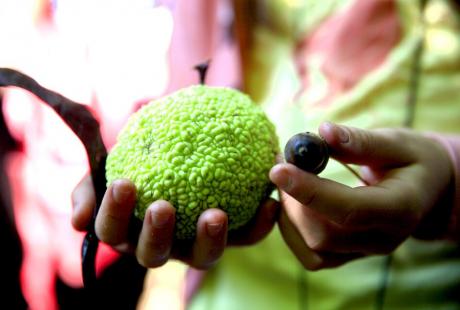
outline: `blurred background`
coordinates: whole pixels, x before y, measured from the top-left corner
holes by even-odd
[[[78,102],[91,106],[99,119],[104,140],[108,148],[113,145],[119,130],[129,115],[147,101],[184,85],[196,83],[197,77],[190,66],[172,84],[169,52],[173,35],[173,12],[181,9],[176,1],[132,0],[0,0],[0,67],[14,68],[31,76],[44,86]],[[1,238],[7,242],[2,252],[13,258],[14,266],[5,258],[2,267],[11,270],[12,280],[19,271],[20,289],[24,299],[30,309],[78,308],[91,302],[81,289],[82,285],[80,253],[83,235],[72,228],[70,218],[72,207],[70,198],[72,190],[88,171],[86,156],[80,142],[52,110],[32,95],[19,88],[0,88],[3,117],[2,123],[9,132],[11,139],[0,142],[3,149],[9,145],[7,156],[4,156],[2,176],[6,173],[8,182],[2,182],[2,196],[7,196],[6,209],[19,234],[20,247],[9,246],[9,237],[4,234]],[[106,274],[107,290],[99,296],[107,307],[115,297],[113,304],[120,306],[124,303],[131,309],[142,290],[134,283],[143,276],[143,270],[135,266],[135,260],[125,262],[126,268],[107,268],[120,258],[118,254],[101,245],[98,255],[98,269],[100,274]],[[144,294],[137,308],[162,309],[181,309],[181,278],[185,269],[181,264],[173,262],[147,276]],[[124,286],[116,288],[107,281],[112,277],[126,279]],[[176,65],[185,67],[184,60],[176,58]],[[17,307],[25,306],[18,295]],[[205,49],[207,42],[197,42]],[[205,59],[191,59],[193,64]],[[7,291],[3,297],[13,297]],[[16,236],[13,228],[9,236]],[[117,300],[115,291],[121,293]],[[10,282],[4,285],[15,286]]]
[[[128,116],[148,101],[185,86],[199,82],[192,66],[212,58],[212,63],[206,83],[224,86],[242,87],[241,55],[234,31],[234,5],[245,1],[207,0],[0,0],[0,67],[14,68],[31,76],[44,86],[73,100],[90,106],[100,121],[105,144],[110,149]],[[85,152],[80,142],[52,110],[31,94],[17,88],[0,88],[0,99],[2,111],[0,147],[3,165],[1,182],[2,204],[0,240],[4,246],[0,262],[10,276],[1,279],[12,291],[0,291],[0,296],[11,298],[18,307],[43,310],[82,308],[90,303],[107,307],[115,305],[141,309],[181,309],[183,305],[183,278],[187,267],[177,262],[172,262],[158,269],[146,271],[138,266],[133,258],[122,258],[108,247],[101,246],[98,255],[98,271],[104,288],[96,301],[90,300],[82,289],[80,250],[83,235],[72,228],[70,218],[72,207],[70,198],[72,191],[88,170]],[[427,44],[433,48],[440,45],[447,51],[456,39],[434,27],[426,36]],[[310,101],[329,99],[324,77],[311,81],[307,95]],[[426,22],[435,24],[444,17],[443,6],[438,6],[433,4],[426,12]],[[278,0],[295,9],[302,6],[302,0]],[[275,27],[284,27],[282,19]]]

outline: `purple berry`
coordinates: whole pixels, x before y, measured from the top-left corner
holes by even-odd
[[[318,174],[325,169],[329,159],[329,150],[326,141],[316,134],[309,132],[297,134],[291,137],[287,143],[284,150],[284,154],[286,161],[305,171]]]

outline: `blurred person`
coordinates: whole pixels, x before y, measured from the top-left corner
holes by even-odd
[[[145,267],[157,267],[175,258],[205,272],[190,269],[188,308],[193,309],[292,309],[296,308],[331,309],[343,308],[364,309],[400,308],[409,309],[459,309],[460,270],[458,213],[459,208],[458,179],[460,95],[458,91],[460,72],[459,14],[454,1],[373,1],[361,0],[339,1],[234,1],[235,27],[241,65],[241,77],[237,84],[263,106],[277,126],[282,146],[294,133],[318,130],[329,144],[334,157],[343,162],[362,166],[362,178],[369,184],[365,185],[338,162],[331,162],[320,177],[303,172],[289,164],[278,164],[271,170],[270,177],[280,190],[281,213],[277,219],[278,202],[270,200],[262,204],[252,226],[240,234],[229,233],[226,244],[226,214],[218,209],[205,210],[198,222],[198,231],[212,223],[223,228],[216,237],[200,233],[193,243],[188,257],[176,256],[170,232],[174,224],[174,207],[166,201],[153,202],[149,211],[165,219],[165,225],[160,229],[145,221],[135,250],[131,252]],[[127,248],[126,228],[134,205],[135,188],[129,180],[118,180],[107,191],[96,222],[96,230],[101,240],[119,249]],[[175,39],[183,39],[189,33],[192,19],[196,24],[203,11],[185,10],[175,20]],[[80,200],[78,213],[74,213],[74,226],[83,230],[94,205],[93,196],[86,190],[86,200]],[[131,198],[116,204],[112,193],[120,190]],[[169,52],[188,56],[183,48]],[[118,214],[115,221],[109,221],[108,214]],[[234,244],[248,247],[225,247]],[[272,230],[275,219],[279,224]]]
[[[350,191],[363,184],[339,164],[332,162],[320,178],[302,173],[288,165],[275,166],[271,174],[272,180],[287,193],[281,195],[281,216],[277,218],[279,204],[272,199],[261,205],[256,225],[244,232],[243,238],[229,237],[229,244],[252,244],[248,247],[228,247],[207,236],[198,237],[193,246],[198,254],[180,258],[193,267],[211,270],[201,273],[192,268],[186,281],[200,287],[187,288],[196,293],[189,306],[193,309],[258,308],[275,309],[312,307],[316,309],[405,307],[422,308],[457,307],[458,286],[458,231],[447,229],[450,208],[454,209],[452,191],[459,188],[453,181],[453,170],[446,152],[436,141],[446,142],[446,137],[427,138],[419,132],[458,133],[458,72],[453,70],[459,63],[458,18],[451,1],[429,1],[425,8],[422,1],[280,1],[257,1],[169,1],[174,23],[169,52],[169,84],[153,93],[143,94],[144,98],[153,97],[198,82],[192,67],[202,60],[212,58],[209,84],[239,87],[261,104],[278,127],[282,147],[289,137],[300,131],[316,131],[321,123],[320,132],[329,143],[338,159],[370,167],[362,172],[372,186]],[[136,100],[120,100],[121,112],[118,117],[110,118],[110,101],[113,85],[124,86],[136,93],[135,84],[144,80],[142,76],[121,71],[117,78],[129,77],[133,84],[104,83],[117,62],[130,68],[128,59],[104,62],[106,53],[100,52],[89,59],[93,69],[74,76],[75,80],[90,82],[81,101],[98,104],[106,140],[110,146],[119,127],[132,111]],[[380,193],[395,205],[401,204],[407,212],[386,214],[382,206],[362,204],[369,212],[358,212],[370,217],[355,218],[376,223],[372,235],[366,230],[335,224],[348,224],[339,216],[330,215],[324,206],[340,212],[342,206],[319,195],[312,205],[306,184],[349,194],[343,208],[351,211],[357,191],[372,191],[388,176],[404,177],[408,182]],[[84,231],[93,204],[89,192],[77,190],[75,195],[83,199],[74,204],[73,225]],[[139,253],[154,253],[160,249],[146,247],[143,239],[138,245],[138,258],[147,268],[163,265],[165,260],[153,261]],[[208,210],[199,225],[211,222],[224,224],[227,216],[218,210]],[[102,240],[120,250],[125,240],[110,240],[110,232],[96,227]],[[151,205],[167,215],[173,207],[165,201]],[[414,199],[423,192],[423,203],[410,203],[408,198],[401,199],[401,190]],[[79,84],[67,79],[51,87],[57,90]],[[397,129],[362,131],[356,128],[374,129],[384,127],[411,127],[410,132]],[[109,210],[114,207],[109,190],[101,210]],[[112,185],[135,191],[129,180]],[[375,162],[369,162],[366,141],[371,143]],[[86,166],[82,163],[71,184],[84,173]],[[69,76],[69,72],[52,71],[47,76]],[[439,205],[444,206],[442,214],[427,212]],[[88,64],[88,59],[72,54],[69,59],[82,59],[82,64]],[[267,252],[276,253],[276,260],[267,260]],[[345,127],[323,122],[326,120],[349,125]],[[129,41],[128,35],[116,41],[122,44]],[[449,202],[437,204],[435,200],[442,197]],[[426,154],[413,154],[414,150],[427,150]],[[133,209],[132,203],[126,203],[124,211]],[[106,221],[102,212],[97,223]],[[416,214],[424,215],[430,226]],[[73,37],[68,43],[80,43]],[[144,29],[135,33],[151,33]],[[76,65],[81,70],[89,67]],[[279,225],[272,229],[276,219]],[[434,165],[433,156],[439,161]]]

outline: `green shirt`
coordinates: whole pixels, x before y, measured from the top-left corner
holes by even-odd
[[[328,84],[326,76],[314,58],[308,60],[309,88],[298,93],[302,83],[292,56],[299,41],[310,33],[328,17],[348,9],[353,1],[278,1],[269,1],[264,12],[273,22],[256,26],[253,30],[254,39],[251,52],[247,80],[247,91],[263,106],[277,127],[282,148],[292,134],[307,130],[316,132],[319,124],[326,120],[363,128],[401,127],[411,118],[411,127],[420,131],[460,132],[460,25],[457,14],[448,6],[448,1],[428,1],[423,22],[419,1],[409,0],[396,1],[401,30],[400,38],[379,66],[367,73],[349,89],[334,96],[325,104],[318,103]],[[409,238],[389,256],[375,256],[353,261],[337,268],[312,272],[306,271],[296,259],[283,240],[277,228],[267,238],[255,246],[227,249],[219,264],[208,273],[202,287],[193,300],[190,309],[321,309],[460,309],[460,245],[442,241],[425,241]],[[338,163],[331,161],[321,176],[353,186],[358,184],[358,180]],[[414,100],[409,99],[414,60],[421,39],[424,47],[420,62],[419,81]],[[409,107],[411,103],[415,107],[412,119]]]

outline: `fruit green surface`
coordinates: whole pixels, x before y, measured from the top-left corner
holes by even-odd
[[[235,229],[245,224],[254,214],[262,199],[269,194],[271,187],[268,177],[268,172],[275,162],[276,155],[279,151],[277,138],[274,127],[260,107],[256,106],[249,97],[234,89],[199,85],[189,87],[150,103],[142,108],[129,119],[124,129],[120,132],[117,143],[108,156],[106,170],[108,184],[119,178],[128,178],[135,183],[138,195],[135,215],[142,219],[149,205],[156,200],[163,199],[172,203],[176,209],[176,238],[181,239],[192,238],[195,234],[197,218],[205,209],[217,207],[226,211],[229,217],[229,230]]]

